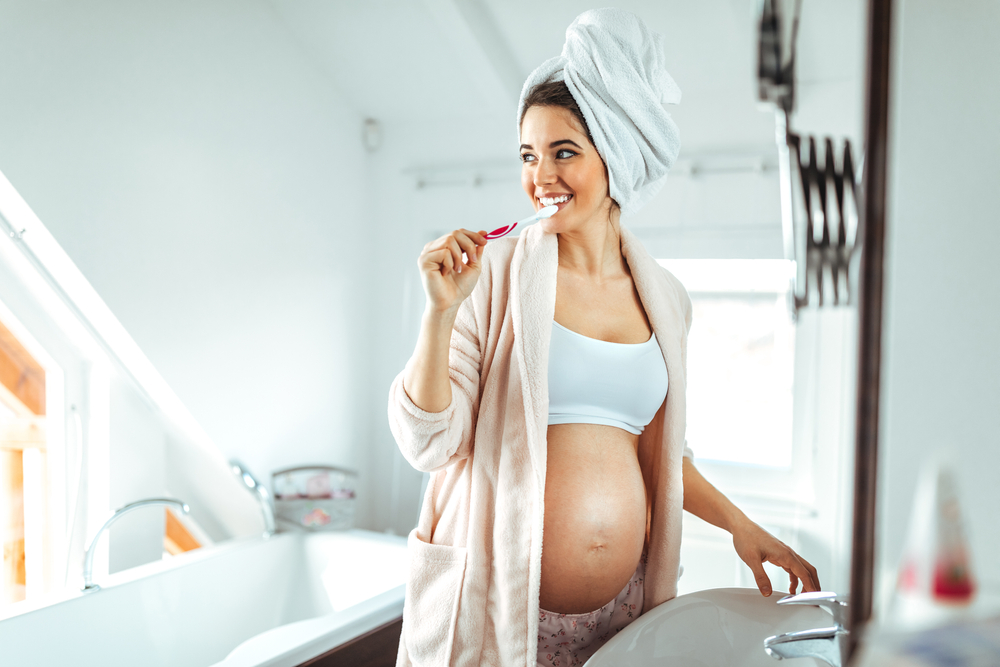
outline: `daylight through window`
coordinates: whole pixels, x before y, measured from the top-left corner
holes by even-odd
[[[688,346],[687,375],[687,439],[698,459],[738,464],[787,469],[792,466],[792,418],[794,349],[794,329],[787,303],[792,263],[782,260],[658,260],[686,286],[693,303],[693,323]]]

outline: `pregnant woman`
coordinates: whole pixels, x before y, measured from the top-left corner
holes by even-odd
[[[685,442],[685,362],[692,307],[684,287],[654,260],[619,220],[636,211],[660,189],[679,149],[678,130],[661,103],[677,103],[681,93],[663,67],[663,40],[632,13],[606,8],[584,13],[569,27],[563,55],[541,65],[526,81],[518,113],[523,188],[536,209],[556,204],[559,212],[511,237],[487,242],[484,232],[459,229],[426,245],[418,261],[427,300],[415,353],[390,388],[388,421],[402,452],[416,469],[432,472],[417,527],[409,535],[411,565],[397,665],[582,665],[603,643],[644,612],[677,595],[682,508],[731,533],[737,554],[751,567],[763,596],[772,593],[762,562],[776,563],[789,573],[790,590],[820,590],[814,567],[750,520],[698,473]]]

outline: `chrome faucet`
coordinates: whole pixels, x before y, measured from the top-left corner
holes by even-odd
[[[82,589],[85,593],[101,589],[99,585],[92,583],[92,570],[94,553],[101,535],[116,521],[127,513],[140,508],[153,505],[171,507],[186,515],[189,511],[188,505],[178,500],[167,498],[150,498],[129,503],[116,510],[105,522],[93,538],[85,554],[83,570],[84,585]]]
[[[265,525],[263,536],[267,538],[275,533],[275,525],[274,510],[270,493],[239,460],[231,459],[230,465],[233,472],[247,487],[258,501]]]
[[[764,647],[767,654],[778,660],[805,657],[810,657],[822,660],[834,667],[842,667],[846,658],[849,632],[844,627],[848,611],[848,600],[833,593],[820,591],[790,595],[778,600],[778,604],[787,605],[800,604],[821,606],[831,612],[834,620],[833,626],[783,634],[769,637],[764,642]]]

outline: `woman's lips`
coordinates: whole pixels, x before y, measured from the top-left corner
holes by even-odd
[[[571,194],[566,201],[560,202],[553,204],[547,204],[541,201],[541,199],[538,200],[539,203],[543,208],[550,205],[554,205],[558,207],[559,211],[563,210],[567,205],[573,201],[574,198]]]

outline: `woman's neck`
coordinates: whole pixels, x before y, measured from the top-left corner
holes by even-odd
[[[620,241],[621,234],[618,211],[616,209],[610,217],[603,217],[577,231],[558,233],[559,266],[561,270],[567,270],[597,282],[616,277],[627,271],[621,250]]]

